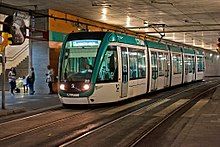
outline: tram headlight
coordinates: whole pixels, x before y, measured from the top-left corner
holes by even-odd
[[[89,84],[85,84],[83,87],[84,90],[88,90],[90,87],[90,85]]]
[[[60,84],[60,90],[65,90],[65,84]]]

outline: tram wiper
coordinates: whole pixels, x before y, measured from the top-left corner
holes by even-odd
[[[64,70],[64,78],[66,81],[67,77],[67,69],[69,61],[68,63],[67,61],[67,63]]]

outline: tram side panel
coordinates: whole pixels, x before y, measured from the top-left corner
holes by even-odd
[[[203,80],[204,79],[205,71],[205,62],[204,51],[202,50],[196,50],[196,80]]]
[[[162,50],[158,52],[158,81],[161,81],[157,83],[159,84],[158,85],[157,88],[159,89],[163,89],[167,87],[169,87],[169,82],[170,84],[169,79],[170,79],[169,76],[170,72],[169,61],[170,63],[169,58],[170,60],[169,56],[169,52],[168,50],[164,51],[166,50]]]
[[[151,82],[150,91],[153,91],[163,89],[170,86],[170,58],[169,51],[167,50],[162,50],[151,48],[150,49],[150,56],[151,66],[150,70],[151,76]]]
[[[171,72],[171,67],[170,54],[168,46],[166,44],[159,42],[145,41],[145,42],[147,45],[149,52],[149,92],[161,89],[163,89],[170,86]]]
[[[95,87],[94,93],[89,97],[90,101],[90,103],[107,103],[109,102],[120,101],[122,96],[121,90],[122,92],[122,86],[121,84],[122,82],[120,74],[121,74],[121,70],[120,69],[121,65],[119,61],[121,60],[120,55],[120,53],[118,47],[115,45],[109,45],[109,46],[106,52],[100,68]],[[123,97],[126,98],[127,96]]]
[[[204,73],[205,69],[204,64],[204,57],[202,56],[197,56],[196,61],[197,59],[196,70],[196,80],[203,80],[204,78]]]
[[[187,48],[183,48],[183,61],[184,71],[183,76],[184,74],[183,83],[187,83],[190,82],[195,81],[196,76],[196,72],[195,69],[196,69],[195,65],[196,61],[195,51],[192,49]]]
[[[95,91],[94,92],[89,98],[92,103],[93,99],[95,103],[104,103],[120,101],[128,98],[143,94],[147,92],[147,61],[146,48],[144,47],[140,47],[123,44],[120,44],[114,47],[116,52],[114,54],[114,60],[118,59],[116,60],[118,61],[114,63],[114,70],[117,70],[118,77],[117,79],[111,78],[112,80],[108,81],[107,77],[112,76],[113,76],[113,72],[108,73],[107,71],[113,71],[109,65],[112,65],[111,61],[112,55],[108,52],[111,52],[107,50],[106,54],[102,63],[98,77],[97,83],[95,87]],[[108,69],[105,68],[108,67]]]
[[[183,68],[182,53],[180,49],[176,50],[178,49],[174,50],[175,51],[171,50],[171,58],[172,66],[172,70],[171,74],[172,72],[171,82],[171,86],[173,86],[177,85],[182,84],[182,79],[183,77],[182,76]]]
[[[146,47],[128,46],[127,45],[128,51],[128,68],[128,78],[129,76],[128,83],[128,91],[129,97],[132,97],[143,94],[147,92],[147,86],[148,82],[147,77],[147,64],[146,59],[147,61]]]

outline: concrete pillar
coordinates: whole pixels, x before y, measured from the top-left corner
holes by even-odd
[[[44,93],[44,94],[49,92],[49,89],[46,82],[45,82],[47,70],[47,66],[49,63],[49,58],[50,60],[49,53],[49,45],[48,41],[42,41],[31,39],[30,50],[30,58],[31,60],[29,64],[33,66],[35,70],[35,79],[36,77],[35,84],[35,92],[38,94]],[[48,28],[48,18],[44,17],[39,17],[41,18],[35,18],[34,23],[36,29],[47,30]],[[32,37],[37,38],[43,38],[43,36],[42,32],[37,32],[32,33]]]

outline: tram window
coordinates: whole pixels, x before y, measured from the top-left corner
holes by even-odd
[[[188,56],[188,61],[189,69],[189,73],[192,73],[193,71],[193,57],[192,56]]]
[[[133,49],[129,48],[129,56],[130,72],[130,80],[138,79],[143,78],[147,77],[146,76],[146,68],[145,55],[143,50],[141,50]]]
[[[173,67],[173,73],[176,74],[181,74],[182,72],[182,61],[181,56],[182,55],[178,54],[173,53],[172,55]]]
[[[158,52],[158,58],[159,58],[158,62],[159,76],[164,76],[164,70],[165,58],[164,54],[160,52]]]
[[[83,50],[76,47],[75,48],[67,49],[65,50],[65,54],[63,62],[62,67],[61,79],[64,80],[63,79],[71,81],[83,81],[86,79],[90,79],[92,74],[91,75],[94,65],[95,57],[97,52],[97,48],[89,48],[83,49]]]
[[[184,57],[185,68],[185,72],[188,73],[189,73],[190,66],[189,63],[189,59],[187,58],[189,58],[186,54]]]
[[[144,51],[142,52],[138,52],[138,77],[141,78],[145,78],[146,76],[146,69],[145,56]]]
[[[153,79],[157,79],[158,75],[158,71],[157,58],[157,53],[155,52],[151,52],[151,61],[152,73],[152,77]]]
[[[137,59],[138,54],[136,50],[132,49],[129,48],[129,58],[130,72],[130,80],[135,79],[139,78],[138,77],[138,57]]]
[[[117,49],[116,51],[117,47],[115,46],[109,46],[106,52],[100,68],[100,69],[97,79],[97,83],[110,82],[117,82],[118,80],[118,64]]]
[[[198,72],[204,71],[204,66],[203,57],[197,57],[197,66],[198,70],[197,68]]]

